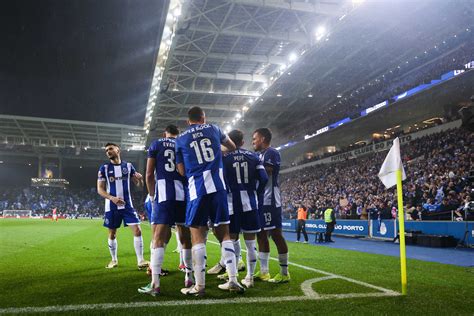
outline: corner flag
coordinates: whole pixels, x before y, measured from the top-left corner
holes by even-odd
[[[406,178],[405,170],[404,170],[401,159],[399,138],[398,137],[393,141],[393,145],[390,150],[383,163],[380,171],[378,176],[384,185],[387,189],[392,187],[397,184],[397,180],[396,173],[398,170],[402,170],[402,180],[405,180]]]
[[[382,165],[381,169],[378,176],[387,189],[393,187],[396,183],[397,187],[398,213],[398,218],[400,229],[399,228],[400,251],[401,277],[402,291],[402,295],[407,295],[407,280],[406,257],[405,237],[404,220],[403,195],[402,190],[402,181],[406,179],[406,175],[402,163],[400,151],[400,145],[398,137],[393,142],[392,146]]]

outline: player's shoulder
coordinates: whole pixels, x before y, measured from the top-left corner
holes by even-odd
[[[248,158],[256,160],[259,160],[259,155],[258,157],[257,153],[251,151],[246,149],[240,149],[241,153],[248,157]]]
[[[269,147],[265,150],[264,155],[264,156],[279,157],[280,157],[280,152],[274,148],[273,147]]]

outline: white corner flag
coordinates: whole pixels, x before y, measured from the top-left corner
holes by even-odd
[[[405,180],[406,178],[405,170],[404,170],[401,158],[400,149],[400,144],[398,136],[393,142],[393,144],[389,152],[384,161],[378,176],[383,183],[387,189],[392,187],[397,184],[397,178],[396,171],[401,169],[402,173],[402,180]]]

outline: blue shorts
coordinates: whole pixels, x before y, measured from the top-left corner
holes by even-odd
[[[239,212],[230,215],[230,221],[229,230],[231,234],[248,233],[257,233],[261,231],[260,214],[256,209],[251,211]]]
[[[230,222],[227,201],[227,193],[224,189],[216,192],[199,197],[187,203],[186,212],[186,226],[207,226],[209,219],[216,226],[223,224],[229,224]]]
[[[277,207],[271,206],[267,205],[269,206],[263,206],[259,209],[261,224],[261,228],[264,230],[271,230],[273,229],[282,228],[282,209],[281,207]]]
[[[139,220],[137,212],[132,208],[126,208],[128,209],[116,210],[112,210],[105,213],[105,217],[103,226],[104,226],[110,229],[116,229],[120,227],[123,220],[124,227],[131,225],[136,225],[140,224],[140,220]]]
[[[154,212],[152,212],[151,217],[150,223],[155,225],[158,224],[163,224],[167,225],[172,226],[176,224],[184,224],[185,220],[186,204],[184,201],[176,201],[172,200],[170,201],[164,201],[160,203],[156,201],[154,202],[155,204]]]

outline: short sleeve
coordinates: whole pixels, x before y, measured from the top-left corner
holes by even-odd
[[[158,142],[156,141],[152,143],[148,149],[147,153],[147,157],[150,158],[156,158],[158,154]]]
[[[263,164],[266,166],[280,166],[280,156],[278,152],[271,150],[266,151],[263,158]]]
[[[184,163],[182,151],[180,144],[180,143],[177,138],[175,145],[175,156],[176,164],[183,163]]]
[[[106,181],[105,167],[106,166],[102,165],[99,170],[98,173],[98,181]]]

